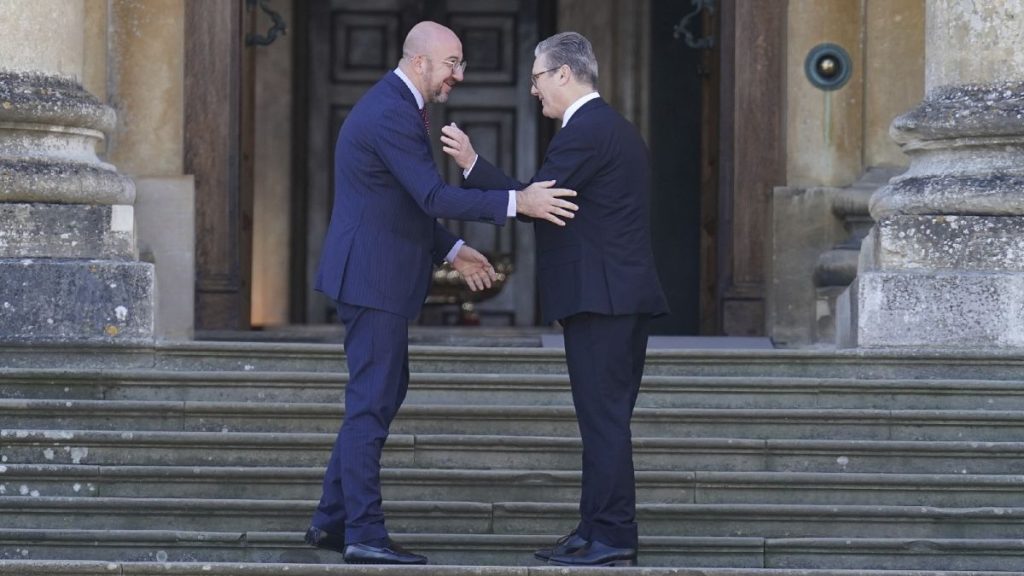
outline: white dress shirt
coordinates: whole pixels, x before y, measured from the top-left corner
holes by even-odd
[[[574,101],[566,110],[563,116],[562,123],[563,129],[568,123],[573,114],[586,103],[601,96],[595,91],[587,94]]]

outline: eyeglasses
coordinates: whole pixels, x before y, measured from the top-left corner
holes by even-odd
[[[550,68],[537,73],[531,75],[531,82],[534,88],[538,87],[537,86],[537,81],[540,76],[546,73],[557,70],[562,67],[557,65],[556,67]]]
[[[450,59],[441,61],[445,64],[449,66],[452,70],[452,74],[464,73],[466,69],[467,65],[467,60],[462,60],[461,62]]]
[[[451,68],[452,74],[463,73],[466,69],[467,65],[467,61],[463,60],[460,62],[453,58],[442,60],[442,62]],[[413,55],[407,52],[403,52],[403,58],[410,59],[422,57],[431,63],[432,59],[429,55],[423,54]]]

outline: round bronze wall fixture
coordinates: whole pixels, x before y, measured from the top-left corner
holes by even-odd
[[[820,89],[828,91],[837,90],[846,84],[852,74],[852,62],[847,52],[841,47],[835,44],[825,43],[817,46],[810,50],[805,60],[805,73],[811,84]]]

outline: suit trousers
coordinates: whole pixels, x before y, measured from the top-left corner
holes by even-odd
[[[337,309],[346,329],[345,348],[350,379],[345,390],[345,415],[325,473],[322,496],[311,524],[325,531],[344,535],[347,545],[388,538],[381,506],[380,459],[390,426],[406,395],[409,379],[408,356],[408,320],[403,316],[380,310],[340,303]]]
[[[581,537],[617,547],[636,547],[638,539],[635,517],[636,500],[630,424],[643,373],[650,322],[649,314],[611,315],[579,313],[562,320],[568,369],[574,405],[583,445],[580,521],[576,531]]]

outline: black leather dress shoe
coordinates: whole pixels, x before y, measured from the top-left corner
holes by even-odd
[[[557,540],[554,547],[542,549],[535,551],[534,557],[547,562],[552,556],[568,554],[574,552],[587,544],[588,541],[581,537],[573,529],[573,531]]]
[[[618,548],[609,546],[595,540],[590,542],[570,554],[554,555],[549,560],[550,564],[566,566],[600,566],[604,567],[619,566],[637,566],[637,548]]]
[[[343,555],[346,564],[391,564],[406,565],[427,564],[427,557],[411,553],[403,549],[393,542],[389,542],[388,547],[376,547],[365,544],[354,544],[346,546]]]
[[[307,530],[304,539],[307,544],[319,548],[334,551],[343,554],[345,548],[344,535],[328,532],[314,526],[310,526]]]

